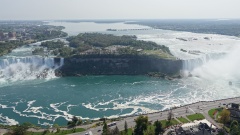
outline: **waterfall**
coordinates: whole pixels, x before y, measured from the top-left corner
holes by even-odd
[[[60,67],[63,66],[64,62],[64,59],[62,58],[61,57],[60,62],[56,62],[54,57],[49,57],[33,56],[30,56],[26,57],[8,57],[0,59],[0,83],[4,81],[9,81],[28,80],[39,79],[47,78],[45,79],[55,78],[55,70]]]
[[[183,60],[182,69],[183,71],[187,71],[190,72],[194,70],[194,69],[199,67],[207,63],[211,60],[216,60],[221,58],[226,54],[224,53],[214,53],[210,54],[202,55],[204,56],[199,58],[193,59],[191,59]]]
[[[64,58],[60,58],[60,67],[63,66],[64,62]]]

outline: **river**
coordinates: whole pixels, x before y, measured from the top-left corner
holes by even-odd
[[[168,80],[143,76],[98,76],[66,77],[60,78],[53,75],[54,70],[64,64],[64,60],[60,63],[56,63],[49,58],[42,58],[38,56],[32,56],[30,52],[36,45],[25,46],[14,50],[12,53],[5,56],[0,59],[1,71],[2,75],[0,79],[0,123],[4,124],[13,125],[18,123],[29,122],[39,125],[50,125],[56,123],[60,125],[66,125],[67,121],[74,115],[86,119],[95,119],[103,117],[114,117],[146,113],[162,110],[167,108],[195,102],[202,100],[212,100],[231,97],[240,96],[240,86],[239,79],[240,75],[237,68],[240,64],[239,61],[238,48],[239,39],[234,37],[218,35],[189,33],[190,32],[180,32],[161,30],[142,30],[120,31],[114,32],[105,30],[110,28],[115,29],[119,28],[124,29],[133,29],[150,28],[146,26],[132,25],[121,23],[103,23],[99,24],[91,22],[78,23],[60,22],[50,22],[51,25],[61,25],[66,27],[65,31],[71,35],[75,35],[80,32],[99,32],[118,35],[128,34],[135,35],[142,40],[152,41],[169,46],[172,53],[180,59],[194,59],[199,58],[201,65],[197,62],[190,62],[186,64],[197,63],[197,67],[190,71],[192,76],[174,80]],[[227,53],[222,58],[217,60],[209,58],[209,60],[204,59],[205,54],[211,54],[214,53]],[[198,55],[194,55],[182,52],[180,48],[188,50],[197,50],[202,52]],[[35,77],[43,71],[49,73],[46,79]],[[176,39],[180,37],[188,40],[186,41]],[[229,81],[232,81],[233,85],[229,86]],[[203,39],[210,36],[210,40]],[[47,67],[51,70],[44,71]]]

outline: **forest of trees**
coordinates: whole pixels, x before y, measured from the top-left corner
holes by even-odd
[[[21,46],[22,44],[22,42],[17,42],[10,41],[6,42],[0,42],[0,56],[4,55],[8,53],[11,53],[12,50],[16,48]]]
[[[163,45],[159,45],[154,42],[148,41],[137,40],[137,37],[135,36],[125,36],[127,35],[120,36],[116,36],[108,34],[94,33],[85,33],[83,34],[79,34],[78,36],[70,37],[67,39],[70,43],[69,45],[72,47],[76,48],[81,47],[82,49],[83,45],[85,47],[93,46],[94,47],[107,47],[113,45],[119,45],[131,47],[138,49],[151,50],[160,49],[170,54],[169,48]]]
[[[50,41],[42,42],[40,47],[44,48],[45,47],[48,52],[46,53],[48,54],[52,54],[56,56],[63,57],[71,57],[92,56],[103,57],[101,56],[108,57],[121,56],[121,55],[133,57],[134,56],[153,56],[159,58],[173,58],[172,54],[170,52],[169,48],[163,45],[159,45],[153,42],[147,41],[137,40],[136,36],[116,36],[108,34],[94,33],[83,33],[85,34],[81,34],[67,38],[68,44],[60,40],[54,41]],[[33,51],[33,54],[37,54],[37,55],[41,54],[41,50],[38,48]]]

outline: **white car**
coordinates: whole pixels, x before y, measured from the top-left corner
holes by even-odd
[[[86,132],[85,135],[93,135],[92,131],[88,131],[90,132]]]

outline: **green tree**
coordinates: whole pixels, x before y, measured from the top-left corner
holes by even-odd
[[[46,134],[50,133],[49,129],[47,129],[43,131],[42,135],[46,135]]]
[[[120,135],[120,132],[117,126],[112,130],[112,133],[110,134],[115,135]]]
[[[228,121],[229,123],[230,117],[230,111],[226,110],[228,109],[223,109],[223,110],[220,115],[221,115],[220,119],[219,119],[221,123],[226,124]]]
[[[145,116],[140,115],[139,117],[135,119],[136,125],[135,124],[134,134],[137,135],[142,135],[145,133],[143,133],[147,128],[148,122],[148,118],[149,117]]]
[[[150,127],[148,128],[146,128],[148,129],[144,131],[144,135],[155,135],[154,131],[151,129],[151,127]]]
[[[230,135],[238,135],[240,133],[239,129],[239,125],[237,121],[234,120],[234,122],[233,120],[230,126]]]
[[[172,109],[170,109],[168,113],[168,115],[167,119],[169,123],[170,123],[170,122],[174,115],[173,116]]]
[[[44,55],[44,49],[42,48],[37,48],[33,50],[32,53],[34,55]]]
[[[124,129],[125,133],[129,132],[128,131],[128,126],[126,121],[125,120]]]
[[[103,130],[101,131],[103,131],[102,135],[110,135],[110,130],[107,125],[106,121],[104,120],[103,126]]]
[[[56,132],[59,133],[60,131],[59,125],[58,124],[54,124],[53,127],[53,128],[57,130]]]
[[[60,56],[65,57],[70,57],[72,54],[72,49],[69,47],[63,47],[59,49],[58,50],[60,54]]]
[[[31,127],[32,124],[28,123],[24,123],[21,125],[17,125],[13,130],[12,135],[25,135],[27,131],[27,129]]]
[[[75,116],[74,115],[71,121],[68,121],[67,125],[74,128],[75,127],[82,124],[82,120],[78,118]]]
[[[158,135],[164,131],[162,127],[162,123],[161,122],[157,120],[157,121],[154,122],[154,126],[156,127],[155,130],[155,135]]]

